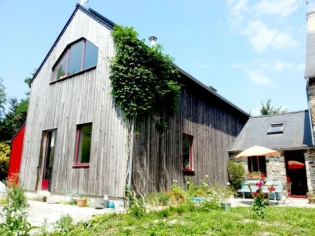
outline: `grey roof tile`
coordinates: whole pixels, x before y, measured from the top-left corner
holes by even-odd
[[[242,151],[252,146],[257,145],[262,146],[273,149],[280,150],[299,149],[303,149],[308,147],[312,147],[312,142],[310,124],[308,110],[302,110],[304,111],[291,112],[283,114],[252,117],[247,121],[247,122],[238,136],[229,152],[235,152]],[[283,133],[273,134],[267,134],[271,123],[279,123],[284,122],[284,126]]]

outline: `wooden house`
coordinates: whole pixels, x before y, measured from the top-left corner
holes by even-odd
[[[111,34],[114,23],[93,10],[77,4],[75,10],[50,49],[31,82],[31,91],[25,133],[20,178],[28,191],[46,190],[55,194],[78,193],[91,196],[108,196],[117,198],[124,197],[129,161],[130,121],[124,118],[122,111],[117,108],[111,93],[109,74],[109,59],[115,55],[114,44]],[[153,116],[141,122],[142,126],[134,141],[132,176],[132,187],[143,193],[161,191],[169,188],[173,180],[177,180],[180,185],[185,187],[185,176],[192,176],[194,181],[198,181],[208,175],[209,183],[227,184],[227,172],[228,150],[248,119],[249,115],[222,97],[213,89],[204,85],[178,67],[180,72],[182,87],[179,112],[169,120],[169,130],[161,132],[156,127],[157,117]]]

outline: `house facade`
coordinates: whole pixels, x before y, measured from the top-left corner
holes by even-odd
[[[267,179],[285,182],[292,182],[292,195],[304,195],[315,187],[312,183],[312,157],[313,149],[309,112],[307,109],[302,111],[290,112],[282,114],[251,117],[246,124],[237,138],[230,151],[231,156],[235,156],[240,152],[255,145],[266,147],[282,152],[280,156],[273,156],[267,157],[263,156],[238,159],[238,161],[244,165],[245,169],[249,172],[254,172],[259,171],[265,174]],[[289,164],[292,163],[301,163],[298,167]]]
[[[124,118],[122,111],[116,107],[111,91],[109,75],[110,59],[115,56],[114,44],[111,32],[115,24],[92,9],[88,9],[78,4],[73,13],[40,66],[31,82],[31,89],[24,141],[20,177],[27,191],[37,191],[44,190],[56,194],[78,193],[89,196],[101,196],[105,194],[114,198],[123,198],[128,175],[130,147],[130,121]],[[152,116],[141,122],[141,129],[134,141],[132,168],[132,188],[143,193],[167,190],[175,179],[185,188],[186,176],[190,176],[195,182],[203,179],[205,175],[209,175],[209,183],[218,183],[225,184],[227,180],[228,151],[237,136],[248,119],[249,115],[222,97],[213,89],[202,84],[190,75],[179,68],[180,81],[183,86],[181,91],[179,112],[170,118],[168,130],[160,132],[156,127],[159,116]]]

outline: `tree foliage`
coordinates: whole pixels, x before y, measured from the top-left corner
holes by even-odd
[[[4,79],[0,78],[0,121],[3,116],[5,108],[6,96],[5,90],[5,86],[3,84],[3,80]]]
[[[271,100],[269,99],[265,102],[267,103],[261,102],[261,106],[260,111],[261,115],[268,115],[279,114],[287,112],[287,109],[283,108],[281,107],[283,106],[281,106],[277,108],[273,107],[271,104]]]
[[[123,110],[127,118],[144,117],[155,112],[159,112],[171,116],[178,107],[180,91],[180,85],[175,81],[179,78],[179,74],[173,65],[173,59],[168,55],[162,54],[162,47],[159,45],[153,48],[148,47],[143,40],[139,40],[137,32],[131,27],[115,26],[112,34],[115,44],[116,54],[110,65],[111,70],[110,79],[111,77],[112,94],[114,95],[116,104]]]
[[[29,97],[29,92],[26,93],[26,98],[19,100],[17,98],[13,97],[8,98],[5,92],[5,87],[3,86],[2,79],[0,79],[0,114],[2,107],[3,115],[1,120],[0,118],[0,142],[5,142],[10,141],[15,134],[19,129],[26,121]],[[32,76],[27,78],[23,81],[28,85],[35,72],[35,71],[30,75]],[[0,116],[1,119],[1,113]]]
[[[3,181],[7,176],[9,162],[10,156],[10,151],[11,153],[10,146],[6,143],[0,143],[0,180]]]

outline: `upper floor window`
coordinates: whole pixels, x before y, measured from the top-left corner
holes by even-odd
[[[83,71],[96,66],[98,57],[98,48],[87,40],[86,39],[82,39],[69,45],[59,59],[56,64],[53,68],[54,76],[54,80],[58,80],[70,75]]]
[[[268,129],[268,134],[270,134],[283,133],[284,126],[284,122],[280,122],[282,123],[274,123],[270,124],[269,131]]]

